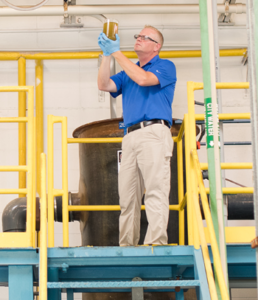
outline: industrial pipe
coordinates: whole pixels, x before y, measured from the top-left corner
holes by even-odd
[[[26,222],[27,200],[26,196],[21,198],[17,198],[8,203],[3,212],[2,217],[2,224],[3,232],[26,232]],[[228,195],[228,220],[253,220],[254,218],[253,195],[245,194],[238,194],[236,195]],[[54,198],[54,218],[55,222],[62,222],[62,195]],[[80,198],[78,194],[69,192],[68,199],[69,205],[80,205]],[[40,231],[40,211],[39,198],[36,198],[36,231]],[[81,219],[81,211],[69,211],[69,222],[80,221]],[[202,206],[200,202],[202,214],[203,216]]]
[[[3,212],[2,217],[2,224],[3,232],[25,232],[26,230],[26,224],[27,202],[27,198],[25,197],[20,197],[22,198],[17,198],[8,203]],[[39,231],[39,198],[36,198],[36,230]]]
[[[58,196],[54,198],[54,220],[57,222],[62,222],[63,220],[63,216],[62,218],[63,212],[63,201],[62,196]],[[80,205],[80,198],[77,193],[70,193],[69,191],[68,196],[68,204],[71,205]],[[81,212],[79,211],[69,211],[69,222],[80,221],[81,217]]]
[[[167,5],[162,5],[93,5],[80,5],[68,6],[68,11],[66,12],[70,15],[82,16],[89,15],[114,14],[199,14],[199,4],[193,4],[191,5],[187,4],[183,5],[175,4]],[[8,7],[4,7],[0,8],[0,17],[9,16],[64,16],[64,10],[63,6],[43,6],[38,9],[31,11],[20,11],[14,10]],[[229,5],[227,12],[224,4],[217,4],[218,13],[234,13],[239,14],[246,13],[246,5],[244,4],[238,3]]]

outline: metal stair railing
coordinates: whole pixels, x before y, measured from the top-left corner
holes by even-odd
[[[202,204],[207,225],[211,240],[211,247],[213,255],[214,264],[215,270],[218,280],[220,292],[223,300],[229,300],[229,296],[223,272],[222,267],[219,251],[216,239],[215,232],[209,207],[207,196],[204,185],[199,161],[196,149],[191,149],[191,160],[193,163],[196,176],[201,196]],[[195,217],[198,225],[197,227],[198,229],[203,257],[209,286],[211,298],[213,300],[217,300],[218,298],[214,280],[208,248],[204,230],[199,202],[199,193],[193,193],[193,204]],[[196,240],[194,244],[199,244]]]
[[[193,165],[190,159],[190,149],[196,149],[196,121],[204,121],[204,114],[195,114],[194,99],[194,91],[203,89],[203,83],[193,82],[187,82],[188,112],[184,117],[185,152],[186,178],[186,193],[182,198],[182,205],[184,205],[187,197],[187,204],[188,208],[187,212],[188,226],[188,241],[190,245],[194,245],[194,232],[198,230],[196,226],[196,222],[193,222],[192,207],[192,193],[197,193],[197,182]],[[255,236],[255,228],[250,226],[248,227],[225,227],[226,239],[226,243],[249,243]],[[229,83],[216,83],[216,89],[249,89],[249,82],[231,82]],[[228,114],[218,114],[219,120],[238,119],[250,119],[250,113],[232,113]],[[252,169],[252,163],[222,163],[221,166],[224,169]],[[232,187],[228,187],[226,188],[222,188],[223,193],[231,194],[246,193],[253,193],[253,187],[238,188]],[[207,242],[210,243],[210,237],[206,227],[205,229],[205,234]],[[201,164],[201,169],[207,169],[207,164]],[[209,189],[207,188],[204,190],[209,194]],[[179,181],[183,179],[178,176]],[[183,155],[180,152],[179,155]],[[183,185],[182,181],[181,185]]]

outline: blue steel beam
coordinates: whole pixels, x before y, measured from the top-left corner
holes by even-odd
[[[23,249],[0,249],[0,264],[1,266],[20,265],[38,265],[39,263],[39,256],[37,250],[38,249],[33,249],[25,248]]]
[[[194,254],[194,250],[193,246],[171,246],[167,245],[168,246],[149,246],[127,247],[89,247],[67,248],[48,248],[48,257],[52,258],[59,257],[65,257],[63,256],[70,257],[120,257],[118,256],[133,257],[145,256],[149,257],[162,256],[162,257],[167,256],[190,256]]]
[[[104,268],[99,266],[100,267],[86,267],[82,268],[74,267],[69,267],[66,273],[59,271],[59,277],[61,281],[68,280],[78,281],[82,279],[101,280],[106,280],[113,279],[117,280],[122,279],[131,279],[135,277],[138,277],[146,279],[154,279],[165,280],[168,278],[172,278],[178,275],[182,275],[177,272],[177,268],[172,266],[129,266],[121,267],[123,266],[115,267],[108,267],[108,266]]]
[[[0,286],[8,286],[8,266],[3,266],[5,267],[0,267]]]
[[[102,282],[100,281],[96,282],[90,281],[92,282],[48,282],[47,286],[50,289],[64,288],[69,289],[83,288],[90,289],[94,289],[99,288],[97,289],[118,288],[123,289],[136,287],[140,287],[152,289],[173,288],[179,286],[183,288],[193,288],[201,285],[199,280],[170,280],[168,281],[118,281]]]
[[[91,247],[69,248],[50,248],[48,251],[48,265],[52,267],[62,267],[64,260],[70,266],[124,266],[137,265],[142,266],[151,265],[155,266],[156,265],[162,266],[167,265],[193,265],[194,261],[193,256],[193,246],[157,246],[155,247],[123,247],[125,248],[117,247]]]
[[[131,293],[131,288],[117,289],[112,288],[106,289],[101,289],[101,292],[100,289],[90,289],[78,288],[73,290],[73,293],[101,293]],[[175,292],[175,289],[171,288],[166,288],[156,289],[145,288],[144,291],[144,293],[161,293],[165,292],[167,293],[171,293]],[[188,287],[183,287],[182,290],[187,291],[191,288]],[[66,290],[67,289],[62,289],[62,293],[64,293]],[[50,290],[54,290],[56,289],[52,289]]]
[[[194,271],[195,275],[194,278],[199,280],[200,282],[199,288],[198,286],[196,289],[197,299],[210,300],[210,294],[207,279],[202,252],[201,248],[197,250],[195,248],[194,252],[194,256],[195,260],[194,267]]]
[[[9,290],[9,300],[33,300],[33,270],[32,266],[9,266],[8,274]]]
[[[52,280],[54,282],[59,281],[59,273],[58,269],[54,268],[48,268],[48,280],[50,284]],[[61,300],[61,290],[62,289],[58,288],[54,290],[52,289],[48,290],[48,300]]]
[[[67,292],[67,300],[74,300],[73,290],[72,289],[68,289]]]
[[[176,300],[184,300],[184,291],[182,290],[178,291],[180,292],[176,292],[175,296],[176,294]]]
[[[249,243],[245,245],[243,244],[240,245],[227,245],[227,263],[230,264],[236,264],[240,265],[243,264],[247,264],[251,263],[252,264],[256,264],[256,254],[255,249],[252,249]],[[209,246],[209,251],[212,264],[213,263],[213,259],[211,249]]]

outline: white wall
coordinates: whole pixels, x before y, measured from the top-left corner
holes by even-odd
[[[47,149],[46,132],[48,114],[68,117],[68,136],[71,137],[74,129],[86,123],[110,117],[109,102],[109,95],[105,94],[105,102],[99,102],[97,83],[98,61],[94,60],[66,60],[44,61],[44,130],[45,153]],[[0,18],[0,51],[74,51],[99,50],[97,43],[97,38],[101,30],[101,23],[96,19],[89,17],[82,17],[83,29],[68,29],[60,28],[62,17],[21,17],[13,18]],[[119,32],[122,50],[132,50],[134,42],[133,35],[139,32],[145,24],[150,24],[155,26],[163,32],[165,39],[164,50],[191,49],[200,49],[199,15],[107,15],[119,21]],[[201,58],[186,58],[184,59],[172,59],[176,66],[178,79],[173,106],[173,117],[182,119],[187,110],[187,102],[186,85],[187,81],[195,81],[202,82],[202,69]],[[0,165],[18,165],[17,124],[0,124]],[[248,46],[245,25],[245,15],[234,15],[235,26],[219,27],[219,42],[221,48],[239,48]],[[222,81],[235,82],[247,81],[246,74],[247,68],[241,64],[241,57],[225,57],[220,60]],[[245,90],[228,90],[222,92],[223,98],[223,112],[249,112],[249,92]],[[69,145],[69,190],[77,193],[79,176],[78,145]],[[251,134],[249,124],[225,125],[225,141],[251,141]],[[252,162],[251,146],[225,146],[225,152],[226,162]],[[0,61],[0,86],[17,85],[17,61]],[[17,116],[17,94],[7,94],[0,93],[0,117],[9,116]],[[57,124],[55,131],[55,187],[61,189],[60,128]],[[225,176],[247,186],[253,186],[251,171],[227,171]],[[10,173],[0,174],[0,188],[13,188],[18,187],[17,175]],[[78,223],[72,223],[70,227],[70,246],[77,246],[81,244]],[[35,61],[27,61],[27,85],[34,85],[35,79]],[[62,229],[60,224],[55,224],[55,232],[56,246],[62,246]],[[16,196],[0,195],[0,216],[7,203]],[[199,1],[149,1],[145,0],[140,3],[187,3],[195,4]],[[106,1],[93,1],[79,0],[77,4],[106,4]],[[195,94],[195,100],[203,102],[203,92],[198,90]],[[7,290],[1,287],[0,300],[8,299]],[[202,162],[206,161],[206,149],[202,148],[199,153]],[[139,3],[136,1],[108,1],[114,4]],[[117,114],[121,117],[121,96],[117,101]],[[61,5],[61,1],[50,0],[49,5]],[[198,106],[195,111],[202,113],[204,108]],[[117,65],[117,72],[121,68]],[[253,222],[247,222],[250,226]]]

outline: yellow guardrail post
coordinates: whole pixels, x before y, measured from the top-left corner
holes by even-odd
[[[188,154],[190,157],[190,149],[196,149],[196,129],[195,116],[194,101],[194,97],[195,83],[193,82],[188,82],[187,85],[187,94],[188,104],[189,126],[189,145]],[[192,195],[198,195],[196,178],[195,175],[193,163],[191,159],[190,160],[190,168],[189,170],[191,178],[190,180],[191,182],[191,187],[192,191],[191,193],[191,197],[189,197],[188,203],[193,200]],[[199,232],[197,227],[197,223],[196,216],[192,210],[193,216],[193,225],[194,245],[196,249],[198,249],[200,244],[199,237]]]
[[[19,165],[26,165],[26,123],[19,123],[18,126],[18,134],[19,154]],[[18,61],[18,85],[21,86],[26,86],[26,60],[23,58],[19,58]],[[26,117],[26,91],[20,91],[18,94],[18,116],[21,117]],[[19,188],[25,188],[26,186],[26,173],[24,172],[19,172]],[[19,194],[19,197],[24,197],[27,195],[23,194]]]
[[[41,192],[40,207],[41,205],[40,214],[40,229],[41,227],[40,236],[41,243],[40,250],[40,257],[39,280],[39,299],[42,300],[47,300],[47,217],[46,194],[46,156],[43,152],[41,155]]]
[[[44,151],[44,125],[43,121],[44,119],[43,98],[43,64],[41,60],[37,60],[36,62],[35,73],[35,83],[36,89],[35,91],[36,101],[35,107],[36,105],[36,128],[37,132],[36,149],[36,169],[37,173],[36,180],[37,191],[40,196],[41,194],[41,185],[40,174],[41,176],[40,168],[41,164],[40,163],[40,156]]]
[[[33,227],[32,222],[35,222],[35,220],[32,220],[33,214],[33,201],[35,201],[35,199],[33,199],[33,174],[34,170],[33,168],[34,164],[33,161],[34,155],[33,151],[34,131],[33,126],[34,128],[34,88],[32,87],[28,87],[28,152],[27,150],[28,156],[28,168],[27,180],[28,178],[27,188],[28,192],[27,193],[27,232],[32,233],[31,236],[32,239],[32,234],[36,234],[33,231]]]
[[[187,216],[188,236],[188,244],[193,246],[194,242],[194,235],[193,230],[194,232],[193,223],[193,210],[191,198],[192,196],[191,178],[190,169],[190,155],[189,134],[189,119],[188,114],[185,114],[184,118],[185,122],[185,157],[186,173],[186,177],[187,197]]]
[[[10,86],[8,87],[0,87],[0,92],[28,92],[28,117],[20,117],[0,118],[0,123],[24,123],[28,122],[28,148],[27,146],[28,163],[27,165],[11,166],[0,166],[0,171],[10,171],[27,172],[27,187],[15,189],[0,189],[0,194],[17,194],[22,195],[27,194],[27,207],[26,218],[27,222],[26,227],[26,232],[22,233],[0,233],[0,247],[35,247],[35,215],[34,211],[35,205],[35,194],[33,190],[35,174],[35,170],[34,167],[35,165],[34,158],[35,160],[34,145],[34,88],[31,86]]]
[[[33,171],[33,180],[32,178],[33,185],[32,196],[33,202],[32,200],[33,208],[33,218],[31,219],[35,220],[32,225],[32,239],[34,247],[36,247],[36,117],[34,117],[33,136],[33,155],[32,159],[33,167],[32,165]]]
[[[221,294],[223,300],[229,300],[229,297],[227,287],[224,276],[218,247],[215,233],[212,220],[209,206],[206,192],[205,191],[202,175],[197,153],[195,149],[191,149],[191,155],[194,166],[195,172],[197,178],[201,196],[203,209],[207,225],[211,240],[211,246],[213,255],[213,259],[215,268],[215,271],[217,275],[219,286]]]
[[[54,140],[53,135],[53,117],[52,115],[48,115],[48,120],[47,129],[48,133],[47,137],[48,143],[47,148],[48,162],[47,160],[48,170],[48,247],[54,247],[54,197],[53,192],[54,186],[54,180],[53,159],[54,154],[53,149],[53,144]]]
[[[68,248],[69,244],[69,223],[68,200],[68,171],[67,138],[67,117],[57,117],[50,115],[48,117],[48,247],[54,247],[54,197],[58,196],[62,196],[62,202],[63,208],[62,212],[63,220],[63,246]],[[54,152],[54,137],[53,133],[54,127],[54,123],[61,123],[62,129],[62,189],[58,190],[54,188],[54,166],[53,162]]]
[[[68,248],[69,244],[69,222],[68,201],[68,155],[67,134],[67,118],[63,116],[62,121],[62,172],[62,179],[63,199],[62,203],[63,205],[63,246]]]
[[[185,236],[184,215],[184,209],[180,209],[184,196],[184,188],[183,167],[183,145],[182,147],[183,142],[182,137],[183,137],[184,127],[184,119],[183,121],[180,128],[177,140],[177,158],[178,178],[178,196],[179,202],[178,200],[179,206],[179,213],[178,211],[179,217],[179,245],[184,245],[185,243]]]

